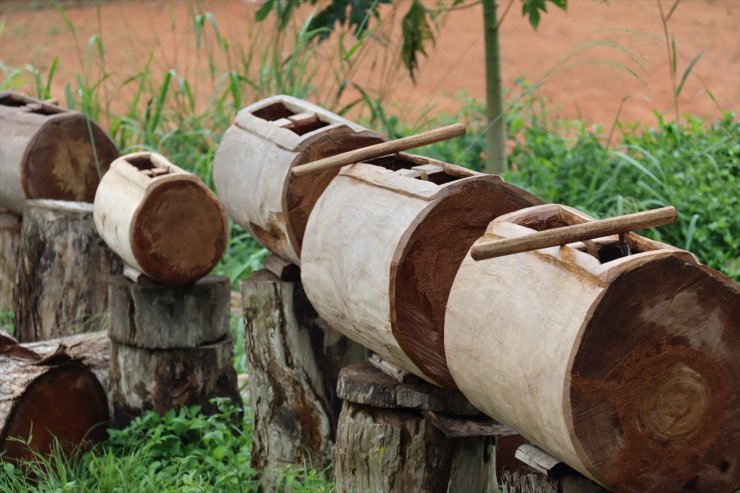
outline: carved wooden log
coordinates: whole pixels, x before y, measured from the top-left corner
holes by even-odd
[[[401,383],[368,364],[360,364],[342,368],[339,381],[339,394],[345,400],[339,420],[336,444],[333,453],[337,492],[387,492],[404,491],[477,493],[498,491],[495,484],[494,436],[502,432],[500,425],[483,422],[476,417],[438,414],[432,411],[447,413],[479,413],[457,392],[438,388],[425,382]]]
[[[110,373],[110,397],[113,410],[113,424],[121,428],[149,409],[161,414],[184,405],[201,405],[205,413],[209,413],[215,410],[209,401],[217,397],[227,398],[240,405],[241,399],[238,389],[236,375],[233,365],[233,342],[229,337],[193,348],[167,349],[148,349],[129,346],[111,340]]]
[[[302,278],[308,296],[322,318],[337,330],[364,345],[392,363],[431,382],[450,388],[456,388],[446,365],[443,346],[444,314],[448,293],[458,266],[474,241],[481,235],[492,218],[539,202],[535,197],[495,176],[481,174],[456,166],[406,154],[345,167],[332,182],[318,201],[308,222],[303,248]]]
[[[131,346],[149,349],[191,348],[222,339],[229,335],[229,312],[230,290],[229,280],[222,276],[208,276],[189,286],[166,286],[159,284],[137,284],[121,275],[111,277],[108,294],[110,315],[109,334],[114,341]]]
[[[55,349],[20,345],[10,337],[0,334],[0,451],[5,459],[16,460],[32,460],[39,454],[47,456],[52,452],[56,439],[64,451],[68,451],[103,441],[107,438],[108,408],[105,390],[95,375],[64,348],[57,345]]]
[[[283,95],[265,99],[243,109],[237,114],[235,122],[224,135],[215,156],[213,174],[217,191],[232,219],[247,230],[259,241],[274,253],[298,264],[305,225],[315,202],[338,171],[333,169],[301,177],[293,177],[290,172],[292,167],[328,156],[383,141],[379,135],[306,101]]]
[[[250,385],[251,405],[255,423],[252,448],[252,464],[263,471],[262,484],[267,491],[274,489],[276,484],[275,468],[310,464],[321,470],[329,464],[332,444],[336,430],[336,422],[341,406],[335,392],[337,375],[342,366],[367,358],[367,350],[327,327],[323,327],[307,300],[299,282],[284,282],[269,272],[260,271],[241,284],[244,313],[246,350]]]
[[[7,312],[13,310],[13,294],[15,286],[15,279],[20,241],[21,219],[18,215],[6,212],[0,212],[0,312]]]
[[[63,109],[17,93],[2,91],[0,95],[0,205],[17,214],[22,214],[25,200],[30,199],[50,199],[92,202],[101,176],[118,154],[117,148],[105,132],[95,123],[80,113]]]
[[[233,348],[229,333],[229,311],[230,295],[228,279],[222,276],[208,276],[189,286],[173,286],[137,284],[118,274],[112,278],[110,284],[110,328],[111,348],[110,371],[110,395],[115,426],[123,426],[147,410],[154,410],[159,413],[184,405],[201,404],[206,412],[214,410],[208,401],[215,397],[226,397],[241,403],[233,365]]]
[[[108,248],[96,232],[92,216],[92,204],[47,200],[27,201],[22,226],[15,297],[16,333],[21,342],[44,340],[94,330],[104,324],[107,317],[107,287],[109,274],[120,269],[120,262]]]
[[[608,488],[618,491],[729,491],[740,483],[740,322],[740,286],[701,264],[689,253],[628,233],[623,244],[617,236],[475,262],[468,254],[460,266],[447,304],[445,350],[452,375],[462,392],[482,411],[515,429],[544,450]],[[480,243],[591,220],[573,209],[561,206],[541,206],[494,219]]]
[[[228,242],[228,227],[224,210],[215,194],[195,176],[182,170],[157,153],[142,152],[123,156],[116,160],[103,178],[95,196],[94,215],[96,228],[109,246],[130,266],[161,283],[175,285],[189,284],[209,273],[222,256]]]

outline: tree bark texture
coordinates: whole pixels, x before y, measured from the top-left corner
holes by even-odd
[[[108,293],[110,317],[110,338],[120,344],[147,349],[162,349],[193,348],[228,337],[229,332],[229,317],[230,291],[229,280],[222,276],[207,276],[188,286],[167,286],[159,284],[138,284],[121,275],[111,276]]]
[[[0,212],[0,312],[7,312],[13,310],[13,294],[14,290],[19,248],[20,244],[21,221],[21,217],[15,214],[7,212]]]
[[[580,474],[574,473],[569,473],[556,478],[550,477],[524,465],[515,472],[504,471],[500,480],[501,489],[502,493],[608,493],[608,491]]]
[[[233,362],[233,348],[231,339],[226,337],[221,340],[197,347],[176,349],[150,349],[134,347],[112,341],[110,360],[110,397],[113,410],[113,424],[121,428],[148,410],[153,410],[160,414],[180,406],[201,405],[205,413],[215,411],[209,400],[218,397],[228,398],[241,405]]]
[[[105,390],[94,373],[65,347],[58,344],[49,344],[44,347],[18,344],[14,339],[4,334],[0,334],[0,452],[4,453],[3,457],[12,460],[29,460],[38,454],[49,456],[57,439],[63,450],[68,451],[94,443],[101,442],[107,438],[106,430],[109,418],[108,407]]]
[[[244,313],[246,350],[251,388],[251,404],[254,420],[252,460],[254,466],[264,470],[263,485],[267,490],[274,486],[274,468],[309,464],[320,470],[330,463],[331,447],[335,434],[336,422],[341,406],[335,395],[337,374],[342,366],[365,359],[368,353],[365,349],[322,324],[307,300],[300,283],[282,281],[269,272],[260,271],[241,284]]]
[[[384,409],[345,402],[340,417],[336,443],[333,453],[337,492],[447,492],[471,493],[496,491],[493,437],[449,438],[416,412],[402,409]]]
[[[108,305],[108,281],[110,274],[121,269],[121,262],[108,248],[96,232],[92,216],[92,205],[87,203],[44,200],[27,201],[24,216],[16,277],[17,283],[14,298],[17,337],[23,342],[44,340],[77,333],[94,331],[106,323]]]

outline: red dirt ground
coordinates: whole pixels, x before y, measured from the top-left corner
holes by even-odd
[[[672,117],[674,112],[669,64],[656,0],[612,0],[608,5],[596,0],[571,0],[567,14],[555,9],[543,17],[539,30],[534,33],[522,16],[517,1],[502,25],[502,49],[505,83],[510,84],[520,75],[535,83],[552,70],[538,93],[558,105],[565,116],[610,125],[623,98],[627,98],[620,119],[654,124],[653,109]],[[173,66],[197,86],[195,90],[202,98],[211,91],[205,63],[193,54],[192,17],[193,11],[212,11],[222,33],[233,44],[245,44],[257,5],[254,1],[154,2],[111,1],[102,5],[99,20],[95,7],[67,9],[76,27],[83,54],[90,36],[99,32],[105,44],[107,69],[122,77],[141,68],[151,50],[154,54],[154,66],[159,73]],[[355,79],[385,94],[393,113],[404,114],[410,119],[428,110],[428,114],[459,109],[460,104],[454,95],[463,90],[475,97],[484,97],[484,75],[481,9],[474,7],[449,14],[430,57],[423,62],[416,86],[401,71],[380,69],[383,58],[376,50],[355,72]],[[697,53],[704,53],[685,85],[680,98],[680,112],[716,119],[722,110],[740,111],[740,0],[685,0],[679,5],[668,25],[676,40],[679,77]],[[11,67],[31,63],[47,70],[56,54],[61,59],[52,89],[53,95],[63,100],[63,86],[81,69],[74,41],[61,16],[53,9],[15,11],[8,2],[0,1],[0,11],[6,24],[0,35],[0,60]],[[600,39],[619,47],[583,49]],[[642,81],[615,64],[626,64]],[[662,0],[666,11],[673,2]],[[264,34],[266,27],[252,28]],[[714,96],[716,102],[706,94],[708,88]]]

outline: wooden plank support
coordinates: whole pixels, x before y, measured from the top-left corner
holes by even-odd
[[[252,465],[264,471],[260,480],[265,491],[275,491],[279,475],[276,469],[288,466],[299,468],[308,465],[324,471],[329,464],[341,403],[336,396],[337,378],[340,367],[367,359],[367,350],[327,327],[320,320],[306,298],[301,283],[282,280],[270,272],[263,269],[241,283],[242,304],[244,312],[245,347],[249,377],[251,407],[255,425],[252,441]]]

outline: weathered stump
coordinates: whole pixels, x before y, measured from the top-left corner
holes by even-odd
[[[0,312],[7,312],[13,310],[13,295],[15,284],[15,280],[17,265],[18,253],[20,242],[21,217],[15,214],[6,212],[0,212]]]
[[[307,300],[300,283],[282,281],[268,271],[260,271],[241,284],[242,304],[244,311],[246,352],[251,388],[251,404],[254,420],[252,455],[253,466],[265,471],[262,477],[263,486],[268,490],[275,487],[275,469],[287,466],[301,466],[305,464],[322,469],[330,463],[331,448],[336,432],[336,424],[341,405],[335,394],[337,376],[341,367],[349,363],[361,361],[367,357],[366,350],[333,330],[324,326]]]
[[[5,334],[0,334],[0,451],[4,458],[12,460],[31,460],[38,454],[48,456],[52,451],[57,440],[63,451],[72,451],[89,444],[101,442],[107,438],[106,428],[109,420],[108,406],[104,388],[91,370],[62,345],[48,346],[21,345]]]
[[[467,493],[496,491],[494,436],[510,431],[485,419],[457,392],[440,389],[424,382],[400,383],[368,364],[346,367],[340,374],[337,394],[345,400],[340,417],[336,443],[333,455],[337,492],[454,492]],[[454,413],[454,417],[439,413]]]
[[[168,410],[185,405],[201,405],[206,413],[214,410],[209,400],[216,397],[225,397],[241,403],[233,363],[233,348],[229,333],[229,308],[230,296],[228,279],[221,276],[208,276],[189,286],[166,286],[158,284],[137,284],[120,275],[112,277],[109,290],[111,354],[110,363],[110,396],[114,425],[123,426],[149,409],[162,414]]]
[[[16,274],[17,283],[14,298],[17,338],[23,342],[43,340],[99,329],[105,323],[107,311],[107,287],[109,275],[120,268],[120,263],[98,235],[93,224],[92,205],[87,203],[46,200],[27,201],[22,224],[19,257]]]

